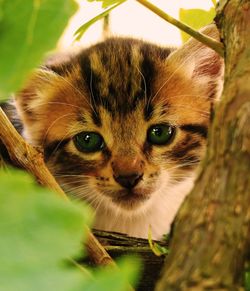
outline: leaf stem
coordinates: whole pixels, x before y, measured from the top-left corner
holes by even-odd
[[[99,14],[87,22],[83,24],[76,30],[74,34],[75,38],[75,40],[80,40],[80,39],[87,29],[94,23],[100,20],[108,15],[114,9],[119,6],[127,0],[121,0],[121,1],[107,9],[103,12]]]
[[[193,29],[189,26],[172,17],[156,6],[146,0],[135,0],[144,6],[146,7],[157,15],[180,29],[193,37],[197,40],[201,42],[217,52],[220,56],[224,57],[224,51],[222,43],[219,42]]]

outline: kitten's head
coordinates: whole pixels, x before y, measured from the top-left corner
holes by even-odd
[[[216,53],[193,39],[177,51],[173,51],[137,40],[114,38],[85,49],[63,61],[50,61],[32,77],[23,91],[18,94],[16,99],[19,112],[24,123],[24,136],[34,145],[43,147],[47,164],[63,188],[76,197],[86,199],[94,206],[117,207],[125,211],[129,211],[142,208],[150,202],[159,189],[168,189],[183,182],[193,174],[204,152],[211,107],[220,90],[222,67],[222,61]],[[209,30],[212,35],[213,28]]]

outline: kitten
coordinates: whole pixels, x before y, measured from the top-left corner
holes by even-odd
[[[96,214],[94,228],[120,232],[139,237],[147,237],[150,225],[154,239],[159,239],[169,231],[170,225],[181,203],[192,187],[199,163],[204,153],[210,117],[211,106],[220,93],[222,74],[222,61],[216,53],[195,40],[191,40],[178,50],[164,48],[139,40],[123,38],[111,38],[72,55],[64,60],[52,58],[45,66],[35,72],[24,88],[15,98],[15,104],[23,125],[22,134],[29,143],[43,148],[45,161],[62,188],[75,199],[83,199],[93,206]],[[213,26],[209,26],[204,33],[218,38],[217,32]]]

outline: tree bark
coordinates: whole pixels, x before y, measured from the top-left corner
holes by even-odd
[[[221,0],[218,7],[216,20],[225,46],[225,81],[222,100],[216,110],[209,138],[207,154],[194,188],[184,202],[176,218],[173,230],[173,236],[170,243],[170,254],[167,258],[162,277],[157,286],[156,291],[169,290],[243,290],[244,267],[249,257],[250,243],[250,181],[249,177],[250,169],[250,25],[250,0]]]

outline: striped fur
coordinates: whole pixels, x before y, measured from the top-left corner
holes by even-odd
[[[95,228],[127,233],[134,236],[147,237],[149,225],[152,227],[153,237],[159,239],[167,231],[180,204],[191,188],[195,177],[198,165],[204,153],[209,122],[211,106],[221,90],[222,62],[216,53],[193,40],[176,51],[133,39],[112,38],[83,50],[60,62],[51,60],[46,65],[35,72],[22,91],[17,94],[15,101],[17,109],[24,126],[23,135],[30,143],[44,148],[46,163],[62,187],[75,199],[83,199],[93,206],[96,212]],[[85,153],[78,150],[73,141],[75,135],[85,131],[93,131],[101,134],[105,142],[105,149],[94,153]],[[154,146],[147,141],[147,129],[154,124],[170,124],[176,131],[170,143],[164,146]],[[114,178],[114,163],[118,164],[122,171],[132,171],[136,160],[144,176],[133,190],[124,189]],[[205,31],[214,37],[217,33],[212,26]]]

